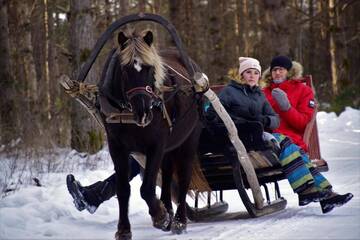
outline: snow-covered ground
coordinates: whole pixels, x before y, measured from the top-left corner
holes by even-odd
[[[131,183],[132,191],[130,202],[130,220],[132,224],[133,238],[146,240],[161,239],[181,240],[186,239],[200,240],[237,239],[360,239],[360,111],[348,108],[338,117],[333,113],[319,112],[318,119],[322,156],[329,161],[330,171],[324,174],[333,185],[335,190],[341,193],[352,192],[355,196],[348,204],[325,215],[322,214],[319,204],[315,203],[299,208],[297,198],[286,181],[281,181],[280,186],[283,195],[288,201],[288,205],[285,211],[267,216],[254,219],[246,219],[205,223],[189,223],[187,233],[180,235],[176,235],[158,230],[153,228],[146,204],[140,197],[139,188],[141,181],[140,177],[136,177]],[[95,156],[91,156],[93,162],[100,160],[96,170],[87,170],[81,162],[83,158],[73,151],[66,150],[57,155],[56,164],[52,168],[54,172],[41,175],[40,179],[43,187],[24,185],[17,191],[0,200],[0,239],[113,239],[117,224],[118,214],[118,207],[116,198],[107,201],[92,215],[85,211],[79,213],[74,207],[65,185],[65,176],[70,171],[85,185],[105,178],[113,172],[111,162],[106,149]],[[224,196],[230,207],[229,211],[244,211],[245,209],[236,191],[227,191]],[[1,178],[7,173],[5,168],[1,166],[0,173]],[[7,162],[3,158],[1,162]]]

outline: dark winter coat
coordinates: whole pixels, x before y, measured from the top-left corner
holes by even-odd
[[[276,129],[279,125],[279,117],[274,111],[259,87],[250,87],[249,85],[243,84],[238,83],[232,80],[219,94],[219,98],[221,102],[231,117],[235,121],[259,121],[263,124],[265,129],[269,129],[271,130]],[[218,119],[218,117],[215,111],[211,106],[207,112],[207,118],[211,120]]]

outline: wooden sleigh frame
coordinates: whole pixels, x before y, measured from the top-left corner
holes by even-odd
[[[205,207],[200,208],[198,204],[201,194],[195,190],[194,207],[188,206],[188,216],[191,221],[211,221],[243,218],[254,217],[258,217],[280,211],[286,207],[287,203],[286,199],[281,196],[278,181],[286,179],[280,167],[272,165],[264,154],[260,151],[249,151],[248,156],[252,161],[259,184],[263,187],[265,194],[265,204],[260,208],[252,201],[246,190],[250,187],[242,166],[238,158],[234,156],[231,160],[225,159],[223,155],[218,153],[214,156],[199,156],[201,165],[201,170],[212,191],[207,193],[207,203]],[[65,78],[60,81],[66,91],[80,102],[98,122],[102,127],[102,120],[100,116],[100,110],[96,105],[94,101],[97,95],[96,86],[81,83]],[[326,162],[321,158],[316,117],[317,110],[305,129],[304,140],[309,145],[309,157],[313,160]],[[246,208],[247,212],[226,213],[228,205],[223,198],[223,191],[233,189],[238,191],[241,199]],[[275,199],[271,200],[268,185],[274,183],[275,195]],[[306,76],[301,80],[305,84],[312,87],[312,81],[311,76]],[[328,171],[328,167],[326,163],[325,165],[317,168],[321,172]],[[217,201],[211,205],[211,198],[212,194],[218,196]],[[216,91],[220,90],[224,87],[219,85],[211,87]],[[84,94],[79,90],[87,89]],[[214,172],[216,177],[210,180]]]
[[[213,153],[199,154],[199,158],[202,172],[212,191],[207,193],[207,201],[206,206],[200,208],[198,203],[201,195],[199,192],[195,192],[194,207],[189,207],[188,216],[191,221],[212,221],[253,217],[258,217],[276,212],[285,209],[287,202],[285,198],[281,196],[280,190],[278,182],[286,178],[281,169],[280,164],[273,164],[275,161],[269,161],[269,154],[262,151],[256,151],[250,150],[248,155],[254,166],[259,183],[263,188],[266,202],[262,208],[258,208],[246,190],[250,187],[243,169],[236,157],[229,159],[219,152]],[[313,116],[307,126],[304,135],[304,140],[307,144],[309,149],[309,158],[316,163],[322,161],[326,165],[318,166],[315,165],[318,171],[323,172],[328,171],[328,167],[326,161],[322,159],[320,149],[317,124],[316,120],[317,106]],[[223,198],[223,190],[237,190],[248,213],[242,212],[226,213],[228,205]],[[309,75],[299,79],[305,84],[309,86],[314,90],[312,83],[312,77]],[[273,183],[275,191],[274,198],[271,200],[268,185]],[[216,93],[224,87],[221,85],[211,87]],[[211,196],[216,195],[216,202],[211,205]],[[238,129],[240,135],[242,130]]]
[[[256,175],[259,182],[265,189],[266,203],[259,208],[251,201],[246,189],[250,186],[244,174],[243,167],[238,158],[233,156],[230,161],[219,155],[210,159],[212,161],[201,161],[202,164],[201,169],[212,190],[220,192],[220,201],[212,205],[208,196],[207,207],[201,209],[198,207],[199,193],[195,193],[195,208],[188,207],[188,215],[191,220],[197,221],[202,220],[231,219],[239,218],[244,215],[240,213],[229,214],[225,214],[228,206],[223,200],[223,191],[230,189],[237,189],[250,217],[257,217],[279,211],[285,208],[287,203],[285,198],[281,197],[278,181],[285,178],[281,170],[278,166],[268,165],[261,165],[269,162],[267,158],[263,156],[261,152],[254,151],[248,153],[250,159],[259,164],[260,168],[256,168]],[[122,18],[113,23],[101,36],[97,42],[90,56],[82,68],[76,80],[71,80],[65,75],[60,81],[66,92],[79,101],[97,121],[102,128],[103,126],[103,119],[101,115],[99,107],[95,103],[98,96],[97,86],[83,83],[88,73],[94,62],[104,45],[116,30],[127,23],[139,21],[153,21],[161,24],[166,28],[173,38],[182,59],[190,76],[195,76],[195,70],[190,67],[190,60],[182,49],[182,45],[173,26],[164,19],[157,15],[141,13],[137,15],[130,15]],[[303,139],[309,144],[309,152],[310,158],[322,159],[320,153],[316,119],[316,112],[312,120],[308,125]],[[266,183],[275,183],[275,200],[270,200],[270,195]],[[209,181],[210,172],[217,173],[215,181]],[[311,86],[311,77],[304,77],[304,83]],[[205,162],[212,163],[206,166]],[[200,159],[205,160],[203,155]],[[207,195],[211,197],[211,192]],[[201,72],[198,68],[197,73]],[[327,170],[326,168],[321,170]]]

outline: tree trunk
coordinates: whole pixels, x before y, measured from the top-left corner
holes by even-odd
[[[122,17],[127,15],[128,14],[129,6],[129,0],[120,0],[120,4],[119,17]]]
[[[144,13],[146,9],[146,0],[138,0],[138,6],[139,12],[140,12]]]
[[[160,24],[156,24],[154,25],[154,29],[156,45],[159,49],[163,49],[165,46],[166,42],[167,32],[163,31],[163,26],[159,25]],[[160,0],[154,0],[153,2],[152,13],[161,15],[161,9],[162,1]]]
[[[70,21],[70,42],[71,46],[70,48],[73,52],[73,78],[76,77],[81,66],[87,59],[95,43],[93,23],[91,15],[91,0],[81,0],[83,1],[72,0],[70,7],[71,16]],[[102,135],[100,131],[97,127],[95,122],[81,105],[77,101],[73,101],[71,118],[72,127],[71,146],[78,151],[85,151],[93,153],[99,150],[102,145]],[[96,70],[96,66],[93,66],[87,77],[87,82],[96,83],[98,78],[98,73]]]
[[[52,136],[57,146],[64,147],[69,147],[70,145],[71,134],[70,131],[70,112],[67,108],[68,105],[70,105],[68,97],[64,97],[66,93],[61,89],[58,80],[60,75],[60,71],[59,67],[60,63],[60,58],[55,44],[61,43],[58,38],[59,33],[56,31],[60,23],[58,19],[59,15],[57,8],[58,0],[52,1],[48,2],[48,38],[48,52],[47,56],[49,67],[48,65],[49,73],[49,84],[50,102],[51,106],[50,111],[52,120],[49,125],[49,129],[51,130]],[[63,70],[62,72],[67,72]]]
[[[329,26],[330,24],[329,39],[330,43],[329,49],[331,61],[331,70],[332,90],[333,96],[337,96],[338,94],[338,88],[337,67],[336,52],[335,35],[334,37],[336,25],[335,24],[335,4],[334,0],[329,0]]]
[[[46,100],[45,107],[45,112],[48,120],[51,120],[51,114],[50,110],[51,106],[50,90],[50,86],[49,65],[49,25],[48,6],[48,2],[47,0],[43,0],[44,10],[43,14],[44,22],[45,43],[44,48],[45,63],[44,70],[45,90],[45,102]]]
[[[209,70],[209,76],[216,82],[221,81],[221,77],[226,73],[226,67],[222,59],[221,60],[222,52],[224,49],[224,45],[222,33],[221,28],[222,21],[221,17],[223,13],[222,12],[222,1],[213,0],[209,0],[208,4],[209,30],[208,28],[209,40],[208,38],[209,43],[208,48],[211,53],[208,57],[209,59],[208,63],[211,67]]]
[[[291,18],[290,14],[286,7],[288,1],[284,0],[265,0],[261,1],[265,12],[265,20],[264,33],[263,44],[265,44],[265,49],[271,49],[269,58],[275,55],[289,55],[290,51],[290,45],[289,38],[290,34]]]
[[[16,69],[18,77],[17,78],[17,83],[21,86],[23,91],[18,97],[20,102],[19,107],[20,114],[19,117],[22,124],[20,125],[22,134],[21,137],[24,142],[25,146],[36,146],[46,138],[42,137],[43,131],[40,120],[41,107],[39,100],[39,89],[36,68],[36,64],[34,58],[34,48],[32,40],[33,35],[32,30],[33,23],[32,20],[33,12],[35,9],[35,1],[14,1],[12,6],[15,10],[17,23],[16,24],[16,44],[15,42],[17,57],[18,59]],[[41,69],[40,65],[37,69]]]
[[[237,65],[238,59],[239,56],[237,55],[235,50],[237,45],[236,40],[237,38],[235,32],[236,30],[234,22],[236,21],[236,15],[234,11],[230,10],[233,6],[231,2],[229,1],[223,1],[223,11],[222,18],[223,18],[222,22],[223,28],[222,26],[223,43],[224,47],[222,51],[222,58],[225,66],[223,70],[223,74],[226,75],[228,74],[228,71],[232,66]],[[196,38],[194,41],[196,42]]]
[[[27,96],[30,101],[30,105],[36,104],[38,97],[38,87],[35,67],[33,55],[33,48],[31,38],[32,37],[31,32],[31,22],[30,22],[33,5],[33,1],[17,1],[17,13],[18,25],[20,29],[21,34],[19,34],[18,45],[20,49],[19,50],[22,56],[22,63],[24,78],[24,82],[26,82],[28,87],[27,88]]]
[[[236,0],[236,33],[237,37],[236,42],[237,43],[236,50],[236,55],[239,56],[243,56],[244,50],[244,46],[245,44],[243,42],[244,26],[243,28],[244,23],[243,18],[244,20],[243,14],[243,10],[242,12],[243,6],[243,0]]]
[[[315,36],[316,32],[314,30],[314,21],[309,21],[309,40],[308,38],[309,44],[309,49],[315,49],[316,38]],[[308,51],[308,70],[311,75],[314,71],[314,62],[315,56],[314,51]],[[309,0],[309,17],[312,18],[313,18],[314,14],[314,4],[313,0]]]
[[[248,26],[250,21],[248,11],[248,1],[246,0],[242,0],[242,7],[241,11],[242,11],[243,22],[242,27],[243,27],[242,32],[244,33],[242,41],[243,41],[244,51],[243,50],[244,56],[250,56],[249,35],[248,37],[249,30],[249,26]]]
[[[0,144],[7,144],[13,139],[17,136],[16,117],[16,107],[14,85],[15,85],[10,72],[10,52],[9,39],[8,16],[8,12],[6,3],[2,2],[0,5],[0,71]]]

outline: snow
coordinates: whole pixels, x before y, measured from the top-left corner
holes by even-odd
[[[352,192],[355,196],[349,203],[325,215],[321,213],[319,203],[313,203],[304,207],[299,207],[297,197],[292,191],[287,181],[280,181],[280,187],[282,194],[288,201],[288,206],[284,211],[255,219],[250,218],[228,221],[189,223],[187,233],[180,235],[176,235],[153,228],[146,204],[141,198],[139,192],[141,181],[140,177],[136,177],[131,183],[132,191],[130,202],[130,220],[132,224],[133,239],[147,240],[154,239],[165,239],[178,240],[189,239],[196,240],[243,239],[360,239],[360,117],[360,110],[348,108],[338,116],[333,113],[318,112],[318,123],[322,154],[329,164],[331,170],[324,174],[334,186],[335,191],[341,193]],[[108,153],[105,149],[95,155],[89,156],[80,154],[74,151],[66,150],[60,150],[54,155],[47,155],[54,160],[49,173],[42,169],[38,170],[40,180],[43,186],[37,187],[30,184],[18,184],[19,190],[0,199],[0,239],[114,239],[118,217],[118,205],[115,197],[102,204],[93,216],[86,211],[78,212],[73,205],[72,200],[66,189],[65,180],[66,175],[71,172],[85,185],[90,184],[108,177],[114,170]],[[224,198],[229,204],[229,211],[246,211],[236,191],[225,191]],[[1,181],[5,181],[3,176],[9,176],[9,159],[1,159],[0,164]],[[25,171],[21,173],[14,173],[13,177],[21,174],[25,177],[29,178],[35,174],[28,173],[30,168],[25,166]],[[19,159],[32,157],[19,155]]]

